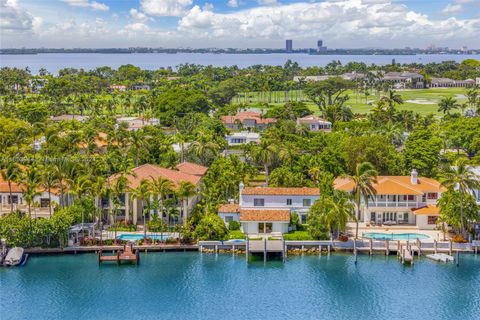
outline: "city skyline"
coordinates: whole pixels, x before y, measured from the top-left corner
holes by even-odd
[[[464,46],[476,48],[480,31],[480,0],[443,0],[435,1],[389,0],[330,0],[326,1],[292,0],[141,0],[128,1],[108,0],[48,0],[40,2],[33,0],[0,0],[0,48],[38,48],[42,47],[61,48],[153,47],[232,48],[284,48],[286,39],[294,39],[294,48],[314,48],[318,39],[326,39],[330,48],[395,48],[412,47],[425,48],[432,44],[441,47],[460,48]]]

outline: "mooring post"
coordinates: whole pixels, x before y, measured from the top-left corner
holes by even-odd
[[[248,264],[249,254],[249,239],[247,234],[246,239],[246,260]]]
[[[434,240],[434,253],[437,254],[438,248],[438,244],[437,240]]]
[[[386,251],[385,252],[387,257],[389,254],[389,240],[387,240],[389,239],[385,240]]]
[[[267,257],[267,240],[268,239],[264,238],[264,263],[266,263]]]
[[[370,251],[370,255],[374,254],[373,253],[373,241],[370,237],[369,241]]]
[[[459,250],[457,250],[456,257],[456,266],[459,267],[459,262],[460,254]]]
[[[451,239],[450,238],[449,245],[449,255],[452,255],[453,249],[453,243]]]

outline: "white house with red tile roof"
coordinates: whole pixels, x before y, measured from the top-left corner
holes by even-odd
[[[152,181],[161,178],[171,181],[174,191],[178,191],[183,181],[193,184],[196,188],[196,194],[188,198],[187,203],[188,203],[186,213],[181,203],[177,201],[176,205],[181,214],[182,220],[186,219],[198,201],[200,196],[200,184],[203,176],[207,172],[208,168],[192,163],[185,162],[176,166],[176,169],[170,169],[151,164],[145,164],[133,169],[131,173],[126,176],[129,189],[136,189],[140,184],[142,180]],[[123,205],[119,208],[122,213],[118,218],[128,221],[132,221],[135,225],[142,216],[141,207],[138,200],[133,198],[130,191],[121,197]],[[108,180],[111,185],[120,176],[117,174],[111,176]],[[104,205],[103,209],[113,206],[112,201],[110,200]],[[163,219],[168,218],[165,213]],[[171,194],[168,198],[172,198]]]
[[[415,225],[420,229],[436,229],[436,221],[440,214],[437,206],[437,202],[441,195],[445,190],[437,180],[429,178],[419,177],[417,171],[413,170],[410,176],[377,176],[377,183],[373,184],[377,195],[370,196],[367,204],[362,202],[361,215],[360,220],[366,224],[383,225],[393,225],[402,224]],[[335,189],[351,192],[354,187],[353,181],[342,178],[336,178],[335,183]]]
[[[28,210],[28,206],[24,194],[24,187],[21,183],[11,182],[11,188],[12,192],[10,195],[10,189],[7,181],[5,181],[0,175],[0,216],[7,213],[11,212],[11,204],[13,204],[13,211],[19,210],[26,213]],[[60,204],[60,198],[61,198],[59,190],[52,188],[49,195],[48,191],[42,188],[38,188],[39,194],[35,196],[33,201],[34,205],[31,206],[32,213],[32,217],[48,217],[50,214],[50,202],[53,208]],[[64,199],[66,199],[67,195],[64,195]]]
[[[302,125],[306,126],[309,130],[315,132],[319,131],[326,132],[331,132],[332,128],[332,123],[324,119],[314,115],[310,115],[297,119],[297,125]]]
[[[258,130],[260,131],[265,129],[269,126],[278,120],[271,118],[264,118],[260,113],[254,112],[248,111],[250,112],[240,112],[233,116],[222,116],[221,119],[222,123],[228,128],[234,130],[239,130],[243,129],[252,130]]]
[[[231,220],[236,220],[241,222],[243,232],[247,234],[267,234],[272,232],[285,233],[289,231],[290,218],[292,212],[296,212],[299,216],[301,222],[306,224],[306,218],[310,207],[319,197],[319,188],[286,188],[264,187],[244,187],[242,183],[240,186],[239,205],[232,204],[221,206],[218,211],[220,216],[227,223]]]

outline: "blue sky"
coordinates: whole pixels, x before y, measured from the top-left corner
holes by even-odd
[[[286,38],[294,39],[294,47],[313,47],[316,40],[322,38],[329,47],[425,47],[431,44],[439,46],[459,47],[464,45],[480,48],[480,0],[276,0],[0,0],[0,47],[120,47],[139,46],[160,47],[282,47]]]

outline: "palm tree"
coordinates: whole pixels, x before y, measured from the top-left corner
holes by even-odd
[[[41,180],[41,177],[39,173],[36,168],[33,167],[28,169],[27,170],[22,178],[24,187],[23,191],[26,202],[28,206],[28,212],[31,219],[31,207],[34,201],[35,197],[41,194],[38,190],[39,185]]]
[[[7,182],[9,190],[10,204],[11,212],[13,212],[13,200],[12,187],[12,183],[17,182],[21,175],[21,171],[20,168],[15,162],[11,161],[9,161],[6,165],[1,171],[1,175],[3,180]]]
[[[187,222],[188,200],[189,198],[196,194],[196,187],[190,182],[182,181],[180,184],[177,194],[182,201],[183,203],[183,224],[186,226]]]
[[[388,93],[388,95],[384,96],[381,97],[381,101],[384,101],[388,105],[390,109],[394,109],[396,104],[397,105],[403,104],[403,100],[400,94],[399,94],[394,90],[389,90]]]
[[[142,179],[140,182],[139,186],[135,189],[133,189],[131,194],[132,198],[139,202],[143,218],[144,235],[144,239],[146,239],[146,230],[147,232],[145,205],[146,203],[146,207],[150,210],[150,199],[152,192],[151,193],[150,183],[146,179]]]
[[[164,201],[167,195],[174,193],[173,188],[174,188],[173,183],[169,180],[162,177],[155,179],[154,180],[152,176],[151,187],[153,195],[154,194],[158,197],[160,210],[160,216],[162,220],[165,207],[164,205]],[[170,221],[169,217],[168,219],[168,223]]]
[[[102,209],[103,211],[102,204],[102,197],[108,196],[108,190],[105,177],[97,176],[95,180],[91,184],[89,191],[91,197],[93,198],[95,209],[98,214],[98,219],[100,234],[100,243],[102,240]]]
[[[201,133],[197,138],[190,146],[190,148],[197,157],[199,158],[202,165],[206,165],[206,158],[209,153],[215,155],[218,151],[220,147],[215,141],[213,141],[211,136],[206,134]]]
[[[377,181],[377,172],[372,164],[368,162],[365,162],[357,164],[353,175],[347,175],[343,177],[349,179],[353,182],[354,186],[351,192],[355,204],[356,210],[356,227],[355,238],[358,239],[358,234],[360,215],[360,209],[362,198],[368,207],[368,197],[376,194],[376,189],[375,191],[374,185]]]
[[[463,201],[464,195],[470,192],[475,189],[480,189],[480,179],[471,169],[467,164],[467,160],[463,158],[456,160],[454,167],[446,166],[444,167],[442,176],[441,181],[442,186],[452,191],[456,189],[459,193],[460,207],[460,213],[462,234],[465,235],[465,230],[463,208]]]
[[[318,208],[322,211],[318,213],[323,221],[323,222],[328,228],[329,234],[333,234],[335,232],[338,237],[338,231],[344,231],[347,223],[351,219],[355,219],[354,207],[347,193],[343,191],[333,190],[332,194],[328,194],[320,199],[320,206],[314,206],[313,209]]]
[[[51,172],[55,178],[56,183],[60,189],[60,206],[63,208],[65,205],[65,190],[67,181],[70,174],[73,170],[73,166],[71,162],[67,160],[62,158],[54,163],[54,164],[51,168]]]
[[[130,146],[134,149],[135,153],[135,166],[137,167],[139,164],[139,153],[141,148],[146,145],[146,141],[143,132],[139,130],[140,131],[132,131],[130,134]]]
[[[125,194],[128,188],[128,180],[126,174],[122,172],[114,182],[112,187],[111,192],[113,199],[112,199],[114,210],[113,215],[114,213],[113,221],[114,219],[114,233],[115,243],[117,239],[117,229],[116,222],[117,212],[120,207],[122,204],[120,200],[120,195]]]
[[[49,200],[49,215],[51,218],[52,212],[51,190],[55,185],[56,181],[56,179],[52,171],[52,167],[50,166],[43,166],[40,173],[41,177],[41,181],[40,183],[41,187],[45,189],[47,191]]]
[[[70,187],[67,193],[75,197],[81,201],[85,195],[86,194],[90,191],[92,180],[90,176],[84,175],[82,175],[77,177],[70,182]],[[81,216],[82,221],[81,222],[83,226],[84,220],[84,210],[82,210],[82,218]]]
[[[445,97],[447,98],[442,98],[438,105],[439,106],[438,110],[439,112],[443,112],[445,114],[450,114],[450,111],[459,107],[459,105],[457,102],[457,100],[452,97]]]
[[[269,182],[269,168],[274,160],[277,154],[277,148],[271,143],[265,140],[262,140],[259,145],[255,146],[253,149],[253,157],[259,164],[263,165],[265,172],[266,185],[268,188]]]

